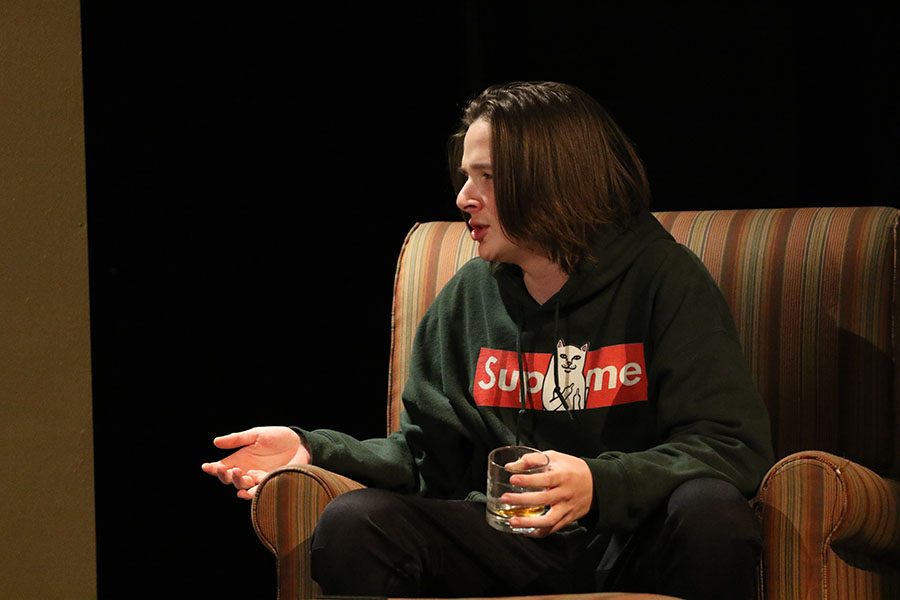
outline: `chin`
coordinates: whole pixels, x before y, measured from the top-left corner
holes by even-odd
[[[480,243],[477,251],[478,255],[481,259],[489,262],[498,261],[502,261],[502,259],[498,257],[496,252],[492,252],[490,248],[484,248]]]
[[[505,244],[495,245],[489,243],[479,242],[477,251],[480,258],[489,262],[498,262],[518,264],[516,259],[519,253],[517,247]]]

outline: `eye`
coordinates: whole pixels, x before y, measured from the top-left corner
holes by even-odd
[[[567,354],[565,354],[561,353],[560,356],[562,358],[568,360],[568,358]]]
[[[492,180],[492,174],[488,173],[484,173],[481,177],[485,180]]]

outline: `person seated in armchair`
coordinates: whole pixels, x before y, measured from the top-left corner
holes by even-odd
[[[334,430],[307,431],[296,427],[258,427],[214,439],[215,446],[236,452],[201,467],[249,500],[267,472],[288,464],[313,463],[369,486],[334,498],[323,513],[311,541],[312,575],[326,594],[462,596],[591,591],[655,592],[687,598],[755,598],[755,566],[761,549],[760,526],[748,503],[774,459],[767,412],[751,377],[727,303],[700,260],[672,237],[649,212],[649,181],[631,142],[597,101],[577,87],[551,82],[517,82],[489,87],[469,103],[450,143],[451,170],[458,185],[457,205],[464,214],[480,257],[465,264],[440,292],[417,329],[399,431],[384,439],[359,440]],[[549,505],[543,515],[514,517],[509,524],[533,531],[524,536],[495,530],[485,520],[487,453],[511,443],[535,447],[551,458],[549,471],[513,477],[512,484],[543,489],[505,497],[511,504]]]

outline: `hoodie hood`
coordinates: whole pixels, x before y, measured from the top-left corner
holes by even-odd
[[[508,313],[516,325],[516,355],[519,380],[524,382],[527,378],[523,355],[524,349],[523,334],[529,322],[546,319],[552,321],[553,343],[563,343],[560,334],[560,315],[595,297],[623,275],[649,245],[660,239],[673,240],[672,236],[666,231],[649,211],[643,211],[627,225],[606,224],[597,231],[592,243],[592,260],[583,260],[559,291],[542,305],[537,303],[526,289],[521,268],[515,265],[503,263],[496,266],[493,271],[502,301]],[[552,388],[553,400],[558,401],[572,420],[572,409],[559,385],[561,380],[558,353],[554,348],[551,366],[554,384]],[[526,395],[524,386],[519,386],[519,409],[515,424],[515,444],[520,442],[520,420],[526,413]]]
[[[674,241],[672,237],[649,211],[643,211],[626,226],[610,223],[600,227],[593,239],[592,246],[594,260],[583,260],[560,290],[543,305],[537,303],[528,292],[524,283],[522,271],[517,265],[500,263],[493,270],[493,274],[498,283],[501,297],[508,312],[515,322],[520,323],[541,312],[563,309],[594,296],[622,276],[649,245],[660,239]]]

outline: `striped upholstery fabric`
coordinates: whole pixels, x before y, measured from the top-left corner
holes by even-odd
[[[756,507],[762,519],[765,544],[760,570],[760,598],[868,599],[900,597],[900,482],[884,478],[846,459],[821,452],[801,452],[778,462],[767,475],[756,499]]]
[[[897,336],[898,296],[897,242],[898,210],[885,207],[655,212],[665,228],[702,259],[731,307],[748,361],[770,413],[777,457],[785,457],[767,474],[754,505],[763,520],[765,547],[760,573],[762,598],[900,598],[900,482],[881,476],[900,473],[900,420]],[[404,243],[395,277],[388,401],[388,432],[398,429],[402,395],[416,326],[442,286],[477,251],[463,223],[416,224]],[[308,539],[323,507],[333,496],[359,484],[314,467],[288,468],[265,479],[253,503],[253,520],[259,537],[278,557],[280,598],[306,598],[316,590],[308,574]]]

